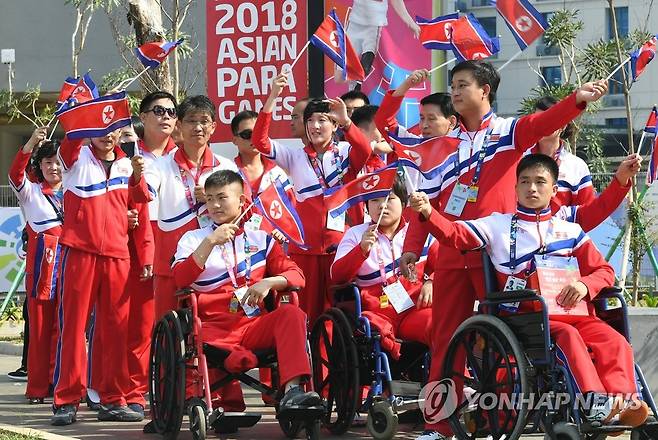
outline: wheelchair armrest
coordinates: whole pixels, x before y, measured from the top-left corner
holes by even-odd
[[[489,292],[486,294],[486,298],[487,302],[493,302],[497,303],[502,302],[506,302],[521,301],[526,300],[533,299],[539,295],[535,290],[525,289],[521,290],[507,291]]]
[[[621,307],[626,308],[626,303],[621,288],[616,286],[608,287],[601,290],[597,296],[591,301],[597,313],[600,311],[604,311],[609,309],[608,300],[611,299],[617,299],[620,303]]]
[[[298,286],[290,286],[286,289],[281,291],[275,291],[275,299],[276,307],[282,304],[289,304],[299,306],[298,292],[302,289]]]

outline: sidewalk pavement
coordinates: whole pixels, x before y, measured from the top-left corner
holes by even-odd
[[[63,427],[50,426],[50,421],[52,400],[48,399],[44,405],[29,405],[24,397],[25,383],[12,381],[6,376],[7,372],[15,370],[20,364],[20,357],[0,354],[0,426],[5,425],[42,431],[58,435],[51,440],[62,440],[66,438],[100,440],[118,438],[127,440],[140,439],[160,440],[159,436],[142,434],[142,427],[147,422],[137,423],[99,422],[96,418],[96,413],[88,410],[86,405],[81,405],[78,414],[78,421],[71,425]],[[249,412],[262,412],[264,415],[260,422],[252,428],[244,429],[237,434],[219,436],[209,431],[208,438],[235,439],[286,439],[274,415],[274,408],[263,405],[259,394],[248,388],[244,390]],[[353,439],[366,439],[371,438],[364,426],[351,429],[344,436],[333,436],[323,429],[321,436],[322,440]],[[395,438],[411,440],[416,438],[422,430],[422,426],[400,425],[400,430]],[[185,419],[178,439],[187,440],[193,439]],[[543,435],[522,436],[522,439],[542,439]],[[629,440],[630,436],[615,437],[619,440]]]

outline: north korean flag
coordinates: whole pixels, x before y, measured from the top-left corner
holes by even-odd
[[[167,41],[146,43],[134,49],[136,56],[145,67],[156,68],[160,65],[169,54],[185,40],[182,38],[175,42],[169,42]]]
[[[254,199],[254,204],[265,218],[271,223],[272,227],[279,230],[290,241],[302,249],[306,249],[303,227],[299,216],[292,202],[287,196],[286,191],[282,183],[277,179]]]
[[[419,171],[428,179],[432,179],[442,171],[442,167],[448,156],[456,152],[461,139],[446,136],[426,138],[404,138],[389,134],[390,138],[390,144],[398,157],[398,161],[401,166],[413,168]]]
[[[337,217],[351,207],[361,202],[376,198],[385,197],[390,193],[397,175],[397,169],[389,166],[385,169],[373,173],[367,174],[345,185],[328,189],[324,195],[324,200],[328,210],[332,217]]]
[[[637,81],[638,77],[643,73],[647,65],[652,61],[656,54],[657,38],[658,37],[654,36],[648,41],[642,47],[630,54],[630,58],[633,82]]]
[[[57,110],[61,111],[67,108],[99,97],[99,93],[96,85],[92,79],[89,73],[85,73],[82,77],[75,78],[67,77],[60,91],[57,101]]]
[[[546,19],[532,6],[528,0],[492,0],[491,2],[503,18],[508,26],[522,51],[529,45],[540,37],[548,27]]]
[[[118,93],[101,97],[93,100],[88,101],[73,107],[56,112],[56,114],[69,139],[78,139],[92,137],[101,137],[117,129],[131,124],[131,116],[125,90]]]
[[[656,106],[654,106],[645,125],[644,131],[648,133],[656,133],[656,124],[658,117],[658,110]]]
[[[361,64],[360,59],[344,31],[343,27],[334,8],[323,21],[311,38],[310,42],[321,50],[342,69],[343,80],[348,80],[363,81],[365,78],[365,73]]]
[[[499,39],[490,37],[475,17],[474,14],[469,14],[461,17],[452,24],[451,41],[453,53],[459,62],[466,60],[477,60],[487,58],[499,52],[500,48]]]
[[[649,164],[646,177],[646,183],[649,185],[653,183],[654,181],[658,179],[658,136],[656,136],[653,143],[650,158]]]
[[[426,49],[445,50],[449,50],[452,48],[451,43],[451,35],[452,25],[459,17],[458,12],[444,16],[440,16],[430,20],[417,16],[416,21],[420,28],[420,42]]]

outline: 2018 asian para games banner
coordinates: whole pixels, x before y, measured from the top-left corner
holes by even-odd
[[[10,288],[15,278],[19,273],[23,261],[19,256],[22,245],[21,236],[23,228],[25,224],[20,208],[14,207],[2,207],[0,210],[0,292],[7,292]],[[23,282],[18,289],[24,291]]]
[[[246,110],[260,111],[269,94],[271,81],[284,68],[289,67],[308,40],[307,17],[307,0],[232,0],[228,1],[206,0],[206,11],[208,95],[216,105],[218,126],[210,142],[226,142],[231,140],[230,121],[239,111]],[[306,51],[294,67],[289,83],[289,90],[278,99],[275,106],[270,134],[272,138],[290,138],[290,121],[292,108],[297,100],[307,95],[308,67]]]
[[[326,14],[335,8],[340,19],[346,29],[346,33],[359,57],[366,73],[366,79],[360,89],[368,96],[371,104],[379,105],[387,91],[400,85],[409,74],[415,69],[432,67],[432,51],[424,49],[414,34],[414,21],[416,16],[428,18],[435,17],[432,0],[408,0],[396,2],[385,0],[326,0],[325,5]],[[408,91],[397,118],[402,125],[413,130],[419,123],[419,100],[432,92],[429,81]],[[351,84],[339,82],[333,62],[325,62],[325,94],[330,97],[341,95],[349,90]]]

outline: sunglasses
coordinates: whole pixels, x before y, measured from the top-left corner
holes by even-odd
[[[251,139],[253,131],[252,129],[246,129],[236,134],[239,136],[239,137],[245,140],[247,140]]]
[[[168,116],[172,118],[176,118],[177,117],[176,108],[167,108],[159,105],[155,105],[154,107],[149,110],[144,111],[144,113],[153,112],[155,116],[161,117],[165,115],[165,113],[169,115]]]

